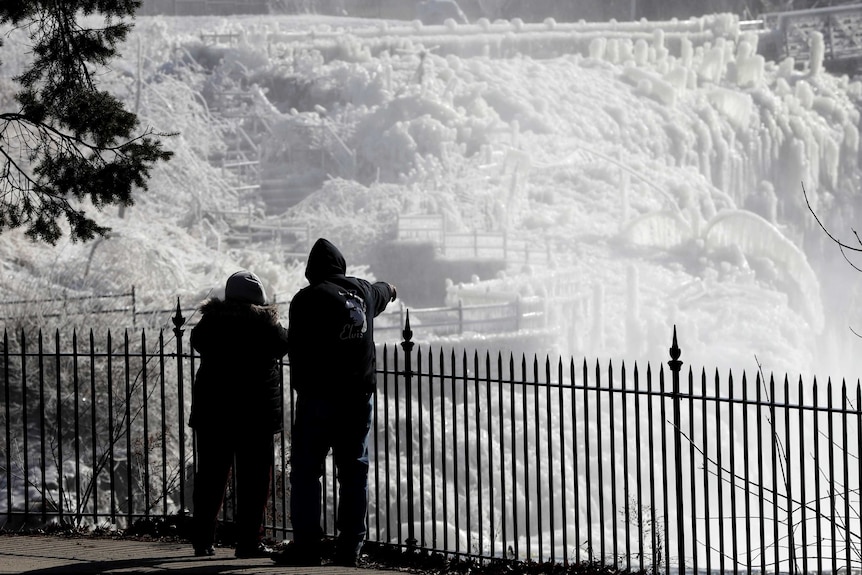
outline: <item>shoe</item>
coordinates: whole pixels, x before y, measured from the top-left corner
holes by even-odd
[[[277,554],[273,554],[271,558],[277,565],[290,566],[321,566],[321,558],[320,553],[297,545],[291,541],[287,545],[284,550]]]
[[[259,543],[254,546],[237,546],[235,552],[235,557],[240,559],[257,558],[267,558],[272,557],[274,553],[273,549],[262,543]]]
[[[214,547],[210,545],[206,547],[195,547],[194,552],[195,557],[205,557],[214,556],[215,552]]]

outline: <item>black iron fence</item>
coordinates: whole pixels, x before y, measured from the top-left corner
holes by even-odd
[[[529,358],[414,347],[408,313],[400,344],[383,346],[379,354],[378,389],[370,447],[372,456],[368,538],[372,541],[444,551],[448,554],[565,562],[600,560],[627,568],[653,568],[660,572],[848,572],[862,568],[862,458],[862,387],[772,377],[682,371],[675,331],[668,365],[597,364],[560,358]],[[174,332],[103,337],[4,331],[2,346],[2,447],[0,483],[0,518],[8,525],[57,521],[126,527],[138,519],[157,519],[190,513],[195,461],[194,440],[186,425],[197,357],[187,349],[183,315],[177,309]],[[290,443],[289,424],[273,452],[275,472],[266,530],[275,538],[289,537],[287,469]],[[332,534],[337,492],[330,463],[324,478],[324,528]],[[284,390],[286,424],[293,418],[293,395]],[[230,496],[222,518],[232,521]]]

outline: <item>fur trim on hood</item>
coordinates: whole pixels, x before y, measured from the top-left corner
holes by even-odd
[[[279,320],[279,313],[276,305],[256,305],[236,301],[224,300],[213,298],[205,302],[201,305],[200,310],[202,315],[217,315],[240,318],[242,317],[255,318],[273,325],[277,324]]]

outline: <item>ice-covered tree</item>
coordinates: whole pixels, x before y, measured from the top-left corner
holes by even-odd
[[[134,203],[133,190],[147,188],[150,171],[157,162],[169,160],[171,153],[163,147],[160,133],[140,128],[137,115],[126,109],[121,101],[97,85],[98,73],[116,54],[132,25],[130,21],[140,4],[139,0],[4,0],[0,5],[0,26],[18,28],[29,38],[32,58],[14,80],[18,89],[11,110],[0,110],[0,233],[15,228],[24,228],[31,239],[54,244],[63,234],[63,220],[68,223],[68,233],[73,240],[87,240],[104,235],[110,230],[93,219],[92,213],[110,205],[128,206]]]

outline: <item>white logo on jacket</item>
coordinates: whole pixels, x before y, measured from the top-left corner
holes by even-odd
[[[361,339],[367,331],[366,306],[364,299],[356,293],[352,291],[344,292],[339,291],[339,295],[345,298],[345,307],[348,312],[348,321],[342,328],[340,335],[340,339],[344,340],[357,339]]]

